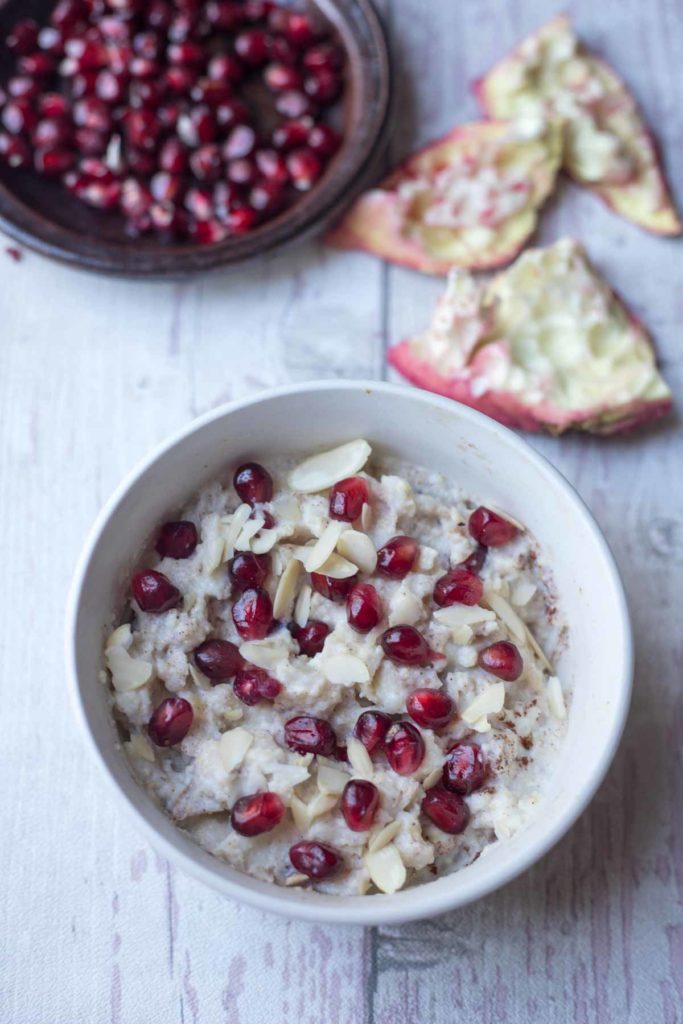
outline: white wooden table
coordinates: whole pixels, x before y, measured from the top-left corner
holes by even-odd
[[[64,595],[79,547],[95,513],[126,470],[167,434],[213,406],[282,382],[320,377],[383,377],[386,344],[425,323],[442,282],[384,266],[367,256],[330,252],[313,243],[246,269],[187,283],[164,285],[102,280],[59,267],[28,253],[16,264],[0,249],[0,442],[3,694],[0,729],[5,781],[1,799],[0,1024],[157,1024],[180,1021],[195,1024],[432,1024],[683,1023],[683,883],[681,574],[683,570],[683,448],[679,417],[630,439],[534,440],[587,499],[614,547],[630,596],[639,653],[634,705],[622,748],[594,804],[559,847],[527,875],[479,904],[436,921],[390,929],[332,929],[278,920],[230,903],[169,868],[114,808],[108,787],[87,757],[67,703],[61,652]],[[553,0],[397,0],[385,6],[397,67],[399,123],[392,156],[477,114],[467,84],[521,36],[555,12]],[[565,185],[543,219],[542,240],[574,232],[655,334],[666,375],[683,405],[683,265],[680,242],[652,238],[615,218],[593,198]],[[683,10],[680,0],[582,0],[570,6],[585,39],[604,50],[634,87],[661,140],[675,186],[683,174]]]

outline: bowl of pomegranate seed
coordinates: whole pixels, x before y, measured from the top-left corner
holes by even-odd
[[[172,438],[124,480],[97,520],[77,567],[67,618],[67,659],[75,705],[86,738],[121,802],[153,844],[170,860],[229,897],[293,917],[340,923],[393,923],[442,913],[489,893],[527,868],[564,835],[593,796],[615,752],[629,705],[633,644],[622,585],[609,549],[591,515],[565,480],[523,440],[486,416],[434,395],[387,384],[330,381],[288,387],[213,411]]]
[[[0,32],[5,42],[0,59],[0,229],[19,242],[59,260],[96,272],[164,278],[239,263],[321,230],[367,182],[386,138],[390,95],[389,59],[381,25],[370,0],[318,0],[297,8],[263,0],[55,0],[30,3],[8,0],[0,4]]]

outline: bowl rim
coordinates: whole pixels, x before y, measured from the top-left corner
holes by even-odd
[[[225,403],[186,424],[155,447],[127,473],[96,516],[77,561],[67,602],[65,621],[66,673],[72,707],[92,754],[150,845],[193,877],[224,895],[260,910],[317,923],[369,925],[394,924],[438,916],[482,898],[525,872],[562,838],[588,806],[607,773],[622,736],[630,704],[634,669],[633,635],[629,611],[621,577],[609,545],[582,497],[549,460],[513,431],[472,408],[434,394],[400,384],[367,380],[331,380],[289,384],[266,390],[248,398]],[[492,877],[476,880],[465,893],[431,892],[431,882],[390,895],[340,897],[338,906],[318,904],[314,894],[295,902],[291,898],[292,891],[268,882],[260,882],[256,888],[248,888],[199,861],[208,854],[198,846],[195,856],[161,834],[138,804],[123,789],[100,750],[86,713],[77,670],[77,621],[87,568],[114,511],[133,485],[170,450],[211,423],[247,407],[261,405],[282,397],[338,390],[376,392],[410,399],[459,416],[476,427],[483,426],[518,450],[558,487],[589,529],[604,558],[618,605],[615,641],[621,644],[622,673],[602,745],[584,789],[573,793],[561,816],[532,844],[526,844]],[[421,898],[406,907],[402,898],[418,892]]]

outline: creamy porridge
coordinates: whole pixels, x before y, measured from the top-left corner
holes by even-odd
[[[356,440],[302,462],[249,463],[204,488],[175,521],[165,524],[132,581],[130,606],[105,645],[113,710],[134,775],[182,829],[209,852],[256,878],[338,894],[391,892],[460,868],[524,826],[541,803],[565,729],[565,694],[550,664],[565,637],[550,570],[531,536],[482,495],[466,496],[440,475],[374,456],[366,441]]]

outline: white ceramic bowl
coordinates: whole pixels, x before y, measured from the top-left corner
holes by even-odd
[[[124,480],[100,514],[78,563],[67,615],[67,660],[77,712],[94,754],[113,784],[113,789],[151,843],[171,861],[226,895],[266,910],[320,922],[370,924],[393,923],[440,914],[487,894],[529,867],[563,835],[588,804],[615,754],[628,708],[632,676],[632,639],[623,588],[610,551],[587,508],[559,473],[518,436],[492,420],[461,405],[421,391],[387,384],[331,381],[287,387],[218,409],[194,422],[152,454]],[[552,568],[570,631],[570,644],[558,667],[562,680],[573,689],[567,738],[556,766],[547,798],[533,823],[461,871],[395,894],[337,897],[279,887],[250,878],[208,854],[177,829],[134,780],[121,753],[101,682],[103,639],[123,601],[123,593],[135,556],[158,526],[206,482],[215,477],[230,478],[231,467],[253,457],[265,463],[281,453],[303,454],[359,436],[365,437],[378,449],[447,474],[480,502],[497,504],[525,523],[538,540]]]

